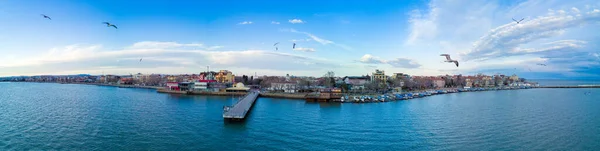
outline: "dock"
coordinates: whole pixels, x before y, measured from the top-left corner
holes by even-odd
[[[226,106],[224,107],[223,116],[224,119],[230,121],[243,121],[251,110],[254,103],[258,97],[260,93],[252,91],[254,92],[250,92],[236,103],[232,106]]]

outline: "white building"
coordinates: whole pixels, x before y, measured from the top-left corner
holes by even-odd
[[[204,91],[208,89],[208,83],[206,82],[194,82],[193,89],[193,91]]]
[[[286,93],[296,93],[296,91],[298,88],[297,83],[293,82],[279,82],[275,83],[271,83],[271,87],[269,89],[273,91],[282,91]]]

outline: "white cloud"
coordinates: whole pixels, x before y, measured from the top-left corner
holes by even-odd
[[[315,52],[315,49],[313,48],[308,48],[296,47],[298,48],[294,48],[293,50],[307,52]]]
[[[558,36],[563,34],[567,28],[575,27],[586,23],[590,21],[600,21],[600,13],[589,12],[578,17],[577,14],[567,14],[567,12],[561,12],[560,10],[558,15],[552,15],[539,17],[520,24],[512,23],[503,25],[492,30],[474,43],[474,47],[463,55],[465,60],[476,60],[474,59],[483,60],[489,59],[492,57],[500,57],[507,54],[508,50],[513,50],[518,49],[519,46],[539,40]],[[563,44],[569,41],[561,41]],[[576,45],[572,42],[570,46]]]
[[[251,21],[244,21],[237,24],[243,25],[252,24],[254,23]]]
[[[289,23],[296,24],[301,24],[305,23],[305,22],[299,19],[292,19],[288,20]]]
[[[397,58],[392,60],[387,61],[387,63],[395,67],[404,68],[417,68],[422,66],[413,60],[404,58]]]
[[[403,68],[416,68],[421,67],[421,65],[415,61],[410,59],[404,58],[397,58],[390,60],[386,60],[382,59],[379,57],[373,56],[369,54],[366,54],[360,58],[359,62],[370,64],[388,64],[394,67]]]
[[[103,71],[110,72],[137,72],[144,71],[158,73],[177,73],[182,72],[193,73],[198,72],[203,68],[208,65],[212,67],[224,69],[231,69],[233,68],[245,71],[259,70],[278,71],[308,71],[312,72],[337,67],[337,63],[325,59],[309,57],[299,55],[277,52],[258,50],[247,50],[235,51],[231,50],[223,51],[213,51],[197,49],[186,50],[173,47],[151,48],[143,48],[131,49],[133,45],[124,49],[118,50],[105,50],[99,45],[71,45],[63,47],[50,49],[47,53],[36,55],[31,55],[24,59],[4,60],[0,60],[0,75],[13,75],[51,73],[65,73],[79,71],[88,71],[94,73],[99,73]],[[311,48],[301,48],[297,51],[315,51]],[[186,44],[174,43],[169,44],[178,46]],[[144,58],[141,62],[137,60]]]
[[[386,61],[378,57],[373,56],[369,54],[365,54],[365,55],[361,57],[359,61],[363,63],[379,64],[383,64],[387,62]]]
[[[280,24],[280,22],[272,21],[271,24]]]

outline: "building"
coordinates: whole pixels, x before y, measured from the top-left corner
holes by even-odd
[[[516,82],[520,81],[518,76],[515,74],[513,74],[513,75],[509,77],[509,81],[510,80],[514,82]]]
[[[298,88],[298,87],[297,83],[293,82],[273,82],[275,83],[271,83],[271,85],[270,90],[275,91],[289,93],[296,93],[296,91]]]
[[[405,78],[406,79],[410,78],[411,77],[407,74],[399,73],[393,73],[391,77],[393,79]]]
[[[167,89],[170,90],[180,90],[179,88],[179,84],[176,82],[167,82],[166,85]]]
[[[226,83],[222,83],[218,82],[215,80],[214,80],[208,83],[208,91],[218,92],[221,91],[225,91],[226,87],[227,89],[227,85]]]
[[[239,82],[234,85],[232,86],[234,87],[226,88],[226,92],[249,92],[247,91],[251,88],[245,87],[245,85],[243,83]]]
[[[347,84],[348,84],[352,86],[350,89],[354,90],[361,89],[361,88],[364,89],[365,84],[367,84],[370,79],[368,77],[364,76],[347,76],[342,80]]]
[[[445,81],[446,83],[445,79],[443,79],[440,77],[436,77],[434,78],[433,79],[433,83],[436,88],[443,88],[445,85]]]
[[[218,81],[216,82],[227,83],[235,83],[235,77],[232,73],[231,71],[225,70],[221,70],[216,74],[215,79],[216,80]]]
[[[180,91],[191,91],[189,90],[193,89],[193,83],[189,82],[182,82],[178,83],[178,84]]]
[[[212,82],[217,82],[214,80],[198,80],[197,82],[193,82],[193,86],[192,90],[195,91],[207,91],[209,87],[208,86],[209,83]]]
[[[384,71],[382,70],[380,70],[376,69],[375,73],[374,71],[371,77],[371,80],[374,81],[383,81],[381,82],[386,83],[387,79],[387,76],[386,76]]]

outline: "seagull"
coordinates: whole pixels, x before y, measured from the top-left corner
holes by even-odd
[[[140,58],[139,62],[141,62],[143,58]]]
[[[548,66],[546,64],[538,63],[535,65],[546,66]]]
[[[294,42],[293,45],[293,49],[295,49],[296,44]]]
[[[446,58],[447,59],[443,62],[451,62],[455,63],[457,67],[459,66],[459,62],[457,60],[453,60],[451,59],[449,54],[442,54],[439,56],[445,56]]]
[[[513,18],[511,19],[516,22],[518,24],[522,21],[525,19],[523,17],[522,19],[518,21]]]
[[[107,27],[111,27],[111,26],[115,28],[116,29],[118,29],[116,25],[112,24],[111,24],[108,22],[104,22],[102,23],[107,25]]]
[[[43,16],[43,17],[49,19],[50,20],[52,19],[48,16],[43,14],[40,15]]]
[[[272,46],[275,46],[279,44],[279,42],[277,42]],[[274,47],[276,48],[277,51],[278,49],[278,47]]]

